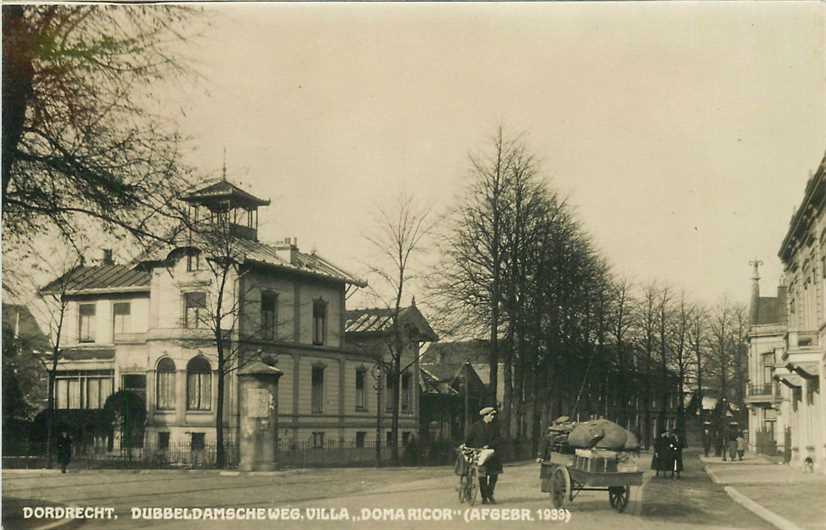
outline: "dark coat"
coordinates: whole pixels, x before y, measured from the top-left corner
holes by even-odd
[[[67,464],[70,462],[72,453],[72,439],[68,436],[62,436],[63,435],[57,437],[57,452],[58,462]]]
[[[501,442],[498,425],[495,421],[490,423],[480,421],[472,425],[465,439],[465,443],[468,447],[479,448],[487,447],[496,451],[492,457],[487,461],[486,466],[489,473],[502,473],[503,468],[500,456]]]
[[[652,460],[651,468],[657,471],[670,471],[673,469],[674,453],[670,443],[671,441],[670,437],[659,436],[655,439],[654,448],[654,454]]]

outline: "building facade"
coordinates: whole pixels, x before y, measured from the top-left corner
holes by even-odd
[[[218,378],[223,372],[225,384],[223,415],[225,440],[236,441],[240,422],[238,371],[253,360],[262,360],[282,370],[277,392],[279,444],[284,447],[364,446],[375,441],[378,404],[371,379],[378,352],[346,342],[346,294],[367,284],[313,252],[304,254],[293,237],[273,244],[258,241],[258,208],[269,204],[223,179],[200,188],[187,196],[189,227],[180,231],[173,244],[160,245],[129,264],[115,264],[107,252],[100,265],[76,267],[43,289],[44,297],[63,296],[66,301],[61,339],[62,352],[56,376],[55,401],[57,410],[103,409],[109,397],[120,390],[139,397],[146,409],[144,447],[162,452],[172,447],[202,449],[215,443]],[[405,420],[413,433],[418,421],[415,395]],[[219,367],[216,337],[222,337],[224,366]],[[231,263],[225,275],[221,273],[224,263]],[[199,229],[205,225],[222,230]]]
[[[749,399],[752,440],[752,450],[757,450],[758,432],[771,433],[777,448],[793,466],[811,465],[815,469],[826,474],[826,402],[821,391],[821,382],[826,371],[826,213],[823,208],[826,197],[826,156],[819,166],[806,185],[803,201],[793,217],[778,254],[783,265],[783,281],[774,304],[784,314],[765,319],[760,313],[760,308],[773,302],[757,296],[758,304],[757,314],[752,314],[749,367],[750,391]]]

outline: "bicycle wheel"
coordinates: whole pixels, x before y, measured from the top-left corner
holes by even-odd
[[[467,497],[468,503],[472,506],[476,505],[478,490],[478,470],[476,466],[472,466],[468,474],[467,479],[467,487],[466,485]]]

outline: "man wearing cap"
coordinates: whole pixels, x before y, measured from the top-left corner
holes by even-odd
[[[465,445],[469,447],[493,449],[495,453],[485,462],[486,473],[479,475],[480,492],[483,504],[496,504],[493,496],[499,473],[503,473],[503,467],[498,452],[500,440],[499,433],[499,427],[496,421],[496,410],[492,407],[485,407],[479,411],[481,420],[473,425],[466,437]]]

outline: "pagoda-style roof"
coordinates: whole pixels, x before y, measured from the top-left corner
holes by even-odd
[[[224,200],[229,200],[232,207],[243,207],[249,209],[261,206],[266,206],[270,204],[270,200],[257,197],[239,187],[226,179],[222,178],[216,180],[210,181],[183,196],[182,199],[190,203],[208,206]]]

